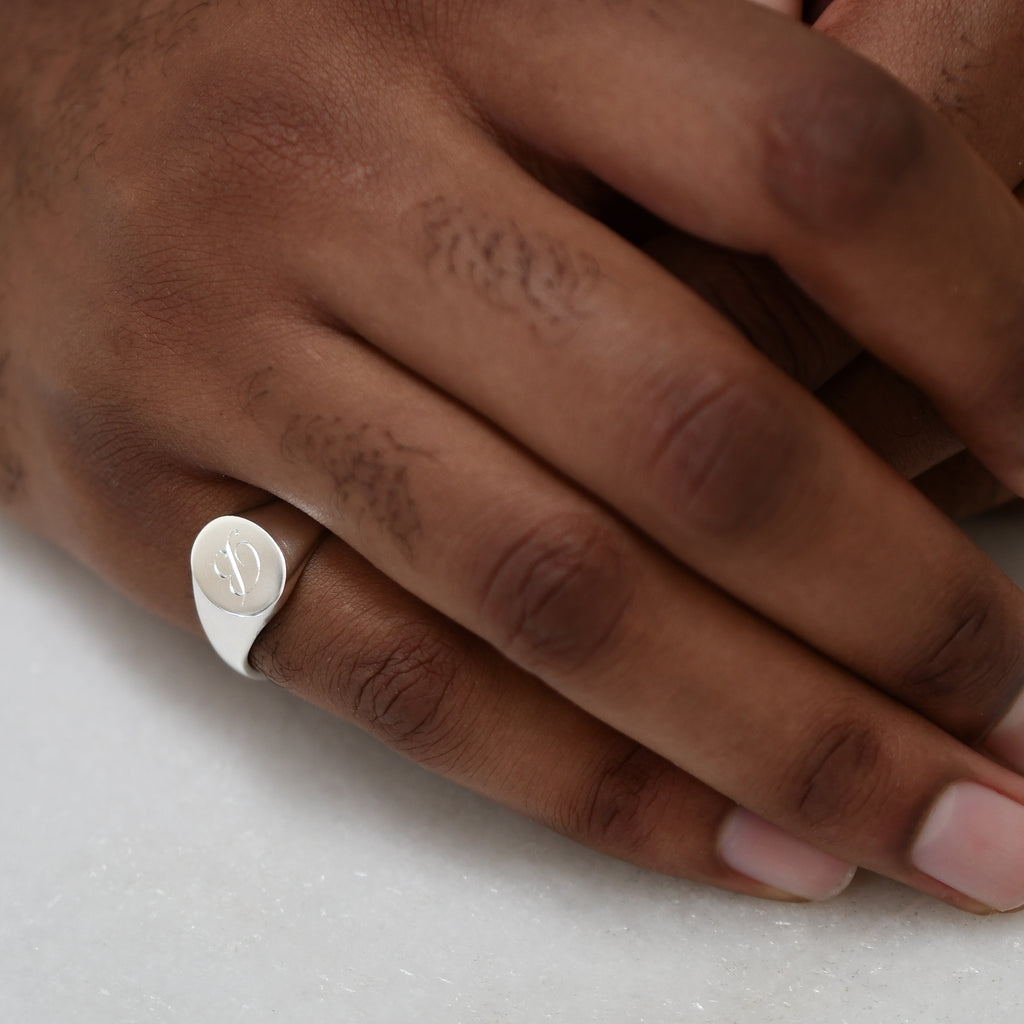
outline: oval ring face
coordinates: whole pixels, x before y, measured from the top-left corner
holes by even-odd
[[[286,574],[284,556],[271,535],[253,522],[238,516],[224,516],[209,522],[196,538],[192,549],[191,564],[194,580],[204,595],[218,608],[231,614],[242,616],[257,616],[273,607],[283,593]]]

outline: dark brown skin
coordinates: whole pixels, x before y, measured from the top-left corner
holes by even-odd
[[[833,856],[880,871],[969,910],[976,904],[913,869],[906,851],[925,809],[952,779],[974,779],[1024,802],[1024,781],[973,749],[1022,687],[1024,598],[887,460],[922,485],[966,443],[1011,487],[1024,477],[1019,328],[1024,322],[1024,221],[1005,171],[1024,136],[989,113],[970,143],[1000,166],[1002,182],[964,140],[955,109],[944,116],[833,39],[738,0],[625,0],[363,3],[9,0],[0,16],[0,495],[5,511],[56,541],[153,610],[195,630],[186,559],[193,536],[208,519],[282,498],[327,528],[290,601],[255,646],[254,664],[299,695],[356,722],[420,762],[593,846],[645,866],[759,896],[786,896],[726,866],[716,848],[720,824],[738,803]],[[886,6],[839,1],[824,14],[823,30],[886,61],[923,95],[949,34],[894,55],[873,42],[897,35]],[[649,244],[673,276],[602,221],[620,195],[680,234]],[[1009,63],[971,88],[1006,99]],[[976,46],[1001,54],[1020,40],[994,32]]]
[[[752,342],[795,379],[813,390],[870,446],[953,518],[966,517],[1012,500],[1016,496],[969,453],[923,392],[867,354],[767,260],[746,256],[676,234],[659,238],[649,249],[665,264],[738,325]],[[1020,190],[1024,181],[1024,104],[1012,101],[1021,94],[1020,56],[1024,19],[1017,4],[965,5],[948,0],[904,0],[891,4],[845,0],[822,17],[830,3],[805,4],[807,20],[892,71],[954,125],[1011,188]],[[901,23],[916,26],[913,34],[894,30]],[[793,6],[782,0],[777,9],[788,10]]]

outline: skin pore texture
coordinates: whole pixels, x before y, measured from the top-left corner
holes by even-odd
[[[771,899],[819,899],[841,890],[859,864],[977,913],[1024,903],[1024,846],[975,862],[959,845],[963,822],[1011,835],[1024,806],[1012,707],[1024,682],[1024,599],[943,514],[989,505],[1022,490],[1019,333],[1024,320],[1024,216],[1012,194],[1024,177],[1021,56],[1022,12],[1008,0],[971,5],[835,0],[811,29],[794,5],[725,0],[506,0],[505,4],[119,0],[10,0],[0,25],[0,503],[151,609],[196,631],[187,553],[198,530],[215,516],[291,505],[317,543],[288,602],[254,646],[252,664],[301,697],[357,723],[415,760],[591,846],[652,869]]]

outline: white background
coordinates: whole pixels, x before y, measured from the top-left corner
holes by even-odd
[[[487,1024],[692,1022],[870,1024],[1022,1021],[1024,1001],[1024,915],[974,919],[878,877],[861,876],[846,895],[827,905],[793,906],[753,901],[650,874],[590,852],[416,768],[355,730],[266,685],[233,676],[198,641],[148,617],[50,547],[11,525],[0,522],[0,627],[4,682],[0,707],[0,1023],[9,1024],[300,1022],[304,1024]],[[1024,515],[1003,513],[975,532],[1014,577],[1024,582]]]

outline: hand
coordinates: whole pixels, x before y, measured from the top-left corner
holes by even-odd
[[[158,611],[194,628],[186,553],[200,525],[278,497],[330,529],[252,657],[268,675],[432,767],[592,845],[649,867],[760,895],[822,896],[844,881],[847,862],[867,865],[967,909],[1021,903],[1021,848],[964,865],[962,816],[983,812],[992,831],[1024,814],[1024,781],[967,746],[985,736],[1020,690],[1022,598],[959,532],[711,309],[591,216],[611,186],[707,241],[771,254],[846,331],[887,357],[935,334],[937,357],[995,343],[1021,293],[1019,211],[953,132],[882,75],[829,41],[745,3],[402,5],[160,6],[18,2],[5,12],[1,295],[4,491],[10,509]]]

